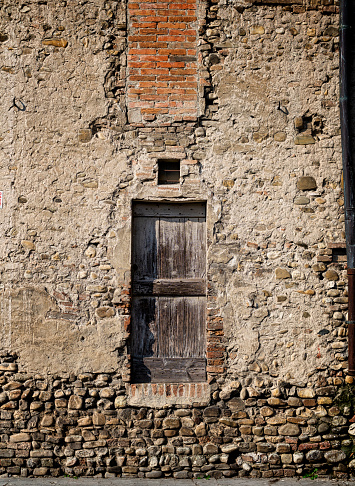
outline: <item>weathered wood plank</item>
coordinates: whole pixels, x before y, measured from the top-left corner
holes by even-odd
[[[144,295],[167,296],[206,296],[206,281],[203,279],[156,279],[154,280],[144,280],[134,281],[132,285],[132,291],[134,295]]]
[[[184,343],[184,351],[183,356],[205,357],[206,351],[206,297],[184,297],[184,321],[181,339]]]
[[[133,216],[135,217],[139,216],[144,217],[189,217],[206,218],[206,206],[204,202],[184,203],[160,203],[134,202],[133,207]]]
[[[205,297],[159,297],[157,301],[158,335],[158,353],[153,356],[169,358],[205,357]]]
[[[166,382],[172,383],[193,382],[200,382],[206,380],[206,372],[205,370],[206,366],[204,358],[144,358],[143,362],[145,367],[149,369],[151,382],[159,383]]]
[[[190,218],[185,219],[184,229],[185,235],[185,278],[206,278],[206,230],[205,219],[201,218]]]
[[[185,260],[186,256],[185,245],[185,218],[160,218],[158,248],[158,278],[164,279],[185,278]]]
[[[132,280],[140,279],[139,280],[156,278],[158,270],[157,261],[157,236],[159,229],[159,218],[150,218],[138,217],[133,219],[132,244]]]
[[[152,297],[137,297],[133,296],[132,303],[132,314],[130,348],[130,354],[136,357],[144,357],[157,355],[158,351],[157,347],[159,330],[156,312],[157,304],[157,299]]]

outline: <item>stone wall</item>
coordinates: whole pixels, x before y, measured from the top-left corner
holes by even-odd
[[[76,475],[160,477],[246,476],[261,477],[303,476],[317,469],[319,475],[348,476],[353,444],[348,431],[354,412],[352,378],[347,375],[346,285],[338,89],[338,6],[332,1],[192,1],[176,5],[179,14],[195,5],[196,13],[180,31],[153,40],[133,16],[124,1],[73,1],[32,0],[22,5],[5,0],[0,3],[1,176],[4,205],[1,210],[1,314],[0,473],[7,475]],[[133,201],[207,201],[208,291],[206,334],[207,383],[131,384],[129,353],[131,284],[131,210]],[[149,76],[148,72],[133,73],[132,69],[159,69],[134,65],[144,48],[136,42],[195,43],[197,59],[160,59],[167,71],[153,76],[181,76],[196,86],[151,86],[169,81],[136,79],[131,76]],[[159,159],[180,159],[181,184],[168,186],[156,184]],[[186,26],[197,31],[196,39],[180,39]],[[169,104],[168,111],[155,111],[159,101]],[[195,91],[170,93],[174,88]],[[195,56],[188,51],[172,56]],[[145,9],[154,12],[154,1]]]

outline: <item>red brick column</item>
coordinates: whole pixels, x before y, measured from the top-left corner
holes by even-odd
[[[197,0],[128,0],[129,19],[127,101],[128,107],[128,118],[130,123],[153,122],[195,121],[197,117],[198,105],[197,46]]]

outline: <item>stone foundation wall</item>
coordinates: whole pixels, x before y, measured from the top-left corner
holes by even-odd
[[[216,478],[238,476],[272,478],[304,476],[317,469],[318,476],[331,475],[340,478],[347,477],[349,456],[353,444],[348,435],[348,424],[351,409],[350,402],[335,398],[337,387],[319,379],[314,387],[282,383],[278,388],[258,390],[233,381],[227,394],[222,387],[223,378],[211,385],[215,399],[207,406],[197,402],[187,405],[169,405],[153,407],[127,407],[127,389],[121,378],[114,374],[86,374],[48,377],[38,374],[34,376],[16,372],[16,360],[9,356],[1,365],[1,431],[0,470],[2,474],[27,476],[66,475],[141,477],[153,478],[166,477],[182,478],[211,476]]]
[[[152,80],[132,79],[137,43],[152,42],[180,43],[180,32],[168,32],[164,39],[146,39],[141,17],[136,15],[134,27],[126,2],[93,0],[85,2],[32,0],[21,6],[6,0],[0,3],[0,92],[2,100],[0,134],[1,225],[0,339],[0,473],[7,475],[74,475],[162,477],[246,476],[263,477],[303,476],[317,469],[317,474],[344,478],[352,471],[354,398],[352,380],[347,374],[347,292],[338,93],[338,5],[332,1],[193,1],[176,5],[179,12],[197,6],[190,26],[198,36],[191,41],[198,60],[161,59],[169,73],[163,75],[184,77],[191,87],[158,86],[162,89],[192,89],[179,101],[151,86]],[[206,383],[133,384],[130,376],[132,201],[207,202],[207,262]],[[180,160],[180,184],[168,186],[158,184],[158,162],[162,159]],[[157,108],[159,100],[169,105],[168,113],[140,111]],[[141,100],[150,103],[146,108],[134,105]],[[174,29],[175,25],[160,25],[159,29]],[[154,1],[145,10],[154,11]]]

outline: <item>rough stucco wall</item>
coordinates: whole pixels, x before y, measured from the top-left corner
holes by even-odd
[[[102,296],[102,288],[115,285],[114,273],[105,255],[98,249],[95,261],[97,277],[80,286],[80,279],[86,270],[86,251],[90,242],[107,231],[108,217],[111,205],[106,203],[116,188],[117,178],[126,170],[127,162],[117,151],[117,146],[107,141],[104,129],[94,148],[88,143],[92,133],[88,125],[116,111],[117,124],[125,120],[119,97],[109,91],[110,80],[108,72],[117,59],[124,65],[125,19],[125,6],[117,3],[84,3],[82,7],[75,2],[53,3],[33,2],[29,7],[9,3],[2,6],[2,31],[6,33],[2,49],[1,94],[3,105],[1,124],[2,164],[2,189],[4,193],[4,208],[0,215],[3,234],[1,248],[5,314],[11,337],[11,349],[19,352],[23,369],[40,370],[44,364],[52,371],[85,369],[106,371],[117,367],[117,357],[114,351],[122,341],[121,321],[116,316],[97,325],[88,316],[85,291],[90,284],[101,288],[92,290]],[[13,286],[26,288],[15,299],[6,291]],[[18,321],[29,321],[32,345],[28,343],[28,328]],[[29,303],[20,303],[23,295],[27,295]],[[50,311],[56,311],[60,318],[50,317]],[[33,311],[26,315],[28,305],[34,305]],[[25,111],[18,110],[14,105],[25,105]],[[63,348],[70,359],[63,359]],[[58,308],[55,298],[62,301]]]
[[[101,319],[97,326],[86,326],[78,329],[70,320],[54,318],[60,313],[60,309],[55,305],[46,292],[41,289],[31,288],[4,292],[0,303],[3,320],[3,328],[1,350],[4,354],[10,350],[17,350],[20,354],[20,367],[28,373],[35,373],[39,371],[43,373],[78,373],[83,369],[89,372],[93,370],[110,371],[116,368],[117,356],[117,348],[120,343],[117,333],[120,323],[117,319]]]
[[[340,215],[340,142],[337,102],[337,57],[334,19],[314,10],[296,14],[281,8],[253,8],[241,13],[233,6],[220,6],[218,18],[205,32],[215,51],[204,59],[210,67],[213,90],[210,121],[201,121],[206,130],[194,141],[193,131],[187,137],[175,136],[177,143],[165,149],[152,137],[154,152],[149,154],[142,133],[136,142],[126,135],[121,142],[114,131],[101,126],[90,131],[89,126],[119,105],[120,100],[105,97],[105,79],[113,55],[117,57],[124,44],[123,30],[117,30],[117,22],[125,18],[124,6],[114,2],[112,6],[86,5],[77,9],[69,3],[63,16],[63,7],[33,3],[30,10],[6,6],[4,25],[8,38],[3,44],[2,86],[3,92],[3,172],[4,208],[0,213],[5,236],[2,242],[4,282],[43,285],[51,297],[55,291],[65,294],[64,299],[75,307],[78,317],[70,316],[79,341],[81,330],[89,325],[94,334],[98,319],[94,306],[111,300],[117,285],[129,282],[130,228],[126,223],[125,236],[114,236],[123,219],[130,219],[130,202],[132,198],[181,196],[207,198],[217,210],[210,219],[215,235],[210,251],[210,274],[215,283],[232,356],[228,369],[242,370],[256,358],[272,354],[275,364],[287,354],[292,359],[282,365],[281,374],[305,379],[310,369],[319,366],[318,346],[327,346],[327,336],[320,341],[316,333],[329,324],[327,315],[322,317],[321,296],[327,292],[327,286],[312,269],[319,250],[329,242],[342,240],[342,224],[337,222]],[[190,177],[187,173],[180,191],[170,192],[156,187],[154,170],[146,183],[142,170],[133,178],[132,159],[155,165],[154,157],[169,155],[199,159],[199,179],[194,190],[188,187]],[[303,116],[312,121],[316,144],[296,145],[295,118]],[[297,180],[304,175],[314,176],[318,188],[306,194],[296,189]],[[287,268],[294,277],[280,282],[275,277],[275,268]],[[25,104],[26,112],[12,106],[14,97]],[[122,320],[112,316],[118,333],[122,332]],[[46,45],[59,38],[65,47]],[[116,368],[115,356],[106,366]],[[306,261],[302,256],[306,247],[310,248]],[[323,353],[322,359],[328,363],[330,353]],[[223,265],[223,278],[217,275]],[[107,240],[112,251],[106,253]],[[25,343],[21,354],[29,351]],[[299,292],[314,291],[314,296]],[[109,23],[114,10],[115,22]],[[62,312],[71,308],[62,304]],[[304,335],[304,327],[312,331]],[[83,342],[83,354],[88,353]]]
[[[2,1],[0,32],[1,153],[0,166],[4,205],[0,212],[1,238],[1,378],[0,409],[3,440],[26,445],[23,460],[11,447],[0,453],[0,471],[12,474],[136,475],[185,477],[212,471],[214,476],[250,475],[268,477],[301,475],[317,465],[323,474],[345,475],[348,460],[341,447],[348,447],[347,423],[353,409],[338,408],[333,395],[346,383],[346,315],[347,301],[344,260],[335,257],[344,240],[341,183],[341,156],[338,105],[338,20],[333,2],[285,2],[281,5],[246,2],[198,3],[199,105],[205,108],[199,119],[160,125],[153,116],[144,123],[130,124],[126,106],[126,5],[122,2],[86,2],[33,1],[21,6]],[[130,386],[128,349],[130,301],[131,200],[207,201],[208,277],[207,369],[209,383],[189,388]],[[178,157],[181,161],[181,184],[177,187],[157,186],[157,159]],[[32,449],[31,439],[43,445]]]
[[[221,227],[217,235],[219,252],[223,251],[223,274],[220,284],[225,327],[234,356],[230,362],[230,369],[237,373],[248,370],[247,365],[259,357],[269,368],[278,368],[279,377],[307,380],[307,375],[320,366],[328,366],[332,353],[328,333],[322,340],[317,333],[325,328],[332,332],[328,314],[324,313],[324,299],[334,283],[323,277],[324,273],[314,271],[320,251],[330,242],[343,240],[341,181],[341,153],[337,102],[338,90],[338,56],[333,52],[337,45],[336,25],[330,26],[333,19],[313,11],[296,14],[280,9],[256,9],[240,14],[231,6],[221,10],[223,31],[215,45],[221,61],[214,66],[213,82],[218,109],[215,116],[216,122],[206,128],[204,167],[203,177],[213,186],[222,189],[223,177],[231,187],[225,187],[223,196],[215,193],[214,198],[226,198],[221,210]],[[307,145],[295,145],[308,141],[301,139],[294,121],[303,116],[313,120],[312,134]],[[315,185],[312,190],[302,191],[296,186],[303,176],[314,177]],[[287,271],[285,280],[277,278],[276,267]],[[214,169],[217,165],[221,179],[216,182]],[[320,128],[313,123],[319,119]]]

